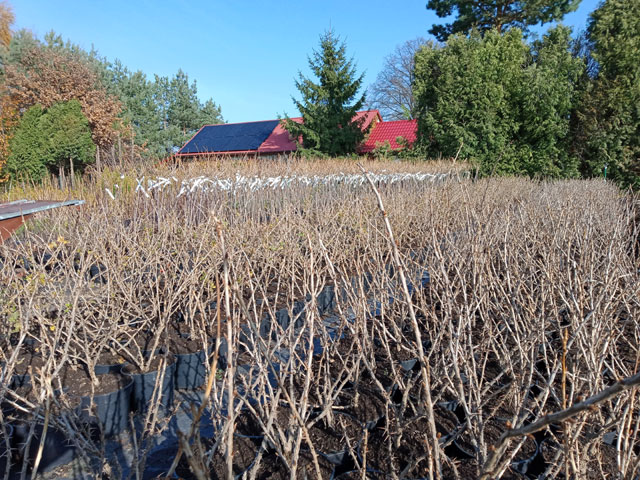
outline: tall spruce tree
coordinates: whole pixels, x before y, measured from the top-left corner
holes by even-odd
[[[494,29],[501,31],[511,27],[517,27],[526,34],[530,25],[542,24],[561,19],[565,14],[575,10],[579,6],[580,0],[429,0],[426,7],[435,11],[438,16],[442,18],[457,14],[457,18],[451,23],[443,25],[433,25],[429,32],[437,37],[441,41],[446,41],[449,36],[456,33],[466,33],[474,28],[482,32]]]
[[[353,59],[347,59],[345,44],[330,29],[320,37],[320,51],[314,51],[308,61],[312,72],[317,78],[317,83],[301,74],[295,84],[302,97],[300,101],[293,98],[294,103],[302,115],[303,123],[297,123],[287,116],[284,120],[284,126],[298,143],[301,151],[337,156],[353,153],[364,136],[360,125],[354,118],[357,111],[363,107],[365,95],[358,96],[365,74],[357,75]]]

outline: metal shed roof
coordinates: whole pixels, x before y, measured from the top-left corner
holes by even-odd
[[[84,200],[54,201],[19,200],[7,203],[0,204],[0,220],[5,220],[28,215],[42,211],[65,206],[69,206],[80,205],[84,203]]]

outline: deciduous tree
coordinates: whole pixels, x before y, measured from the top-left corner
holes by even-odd
[[[119,118],[121,107],[119,100],[108,93],[101,83],[95,70],[85,62],[74,56],[72,52],[39,46],[30,48],[21,55],[19,63],[7,65],[5,69],[7,89],[19,107],[24,109],[39,104],[46,109],[57,103],[69,101],[75,99],[79,102],[90,126],[94,143],[101,146],[109,146],[115,141],[118,129],[121,125]]]
[[[368,89],[367,96],[370,107],[379,109],[385,120],[393,120],[412,119],[415,106],[413,91],[414,71],[414,58],[417,51],[424,46],[435,48],[435,44],[420,37],[408,41],[397,47],[394,52],[385,58],[382,70],[378,75],[375,82]]]
[[[19,121],[19,110],[14,99],[7,94],[3,68],[0,72],[0,170],[4,166],[8,158],[9,152],[9,142],[14,131]],[[6,2],[0,2],[0,63],[4,66],[4,59],[8,56],[12,35],[12,27],[14,20],[14,15],[11,6]]]

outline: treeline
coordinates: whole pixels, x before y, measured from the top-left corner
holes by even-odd
[[[413,153],[429,157],[457,155],[474,161],[481,174],[524,174],[534,177],[594,177],[606,175],[624,186],[640,186],[640,0],[606,0],[591,14],[587,31],[572,38],[570,28],[560,26],[552,28],[539,40],[527,41],[527,11],[518,17],[515,10],[503,18],[493,18],[494,25],[484,16],[473,19],[474,11],[464,9],[464,0],[431,0],[428,6],[443,16],[450,15],[456,3],[461,17],[450,25],[436,26],[431,30],[445,43],[428,43],[416,52],[413,83],[414,107],[413,114],[418,120],[418,140]],[[547,15],[546,21],[557,19],[578,3],[574,2],[498,2],[516,9],[534,5],[548,7],[547,12],[559,12],[555,17]],[[489,5],[497,2],[488,0],[475,3]]]
[[[51,32],[41,40],[25,29],[12,33],[13,14],[8,4],[0,3],[0,164],[4,178],[39,180],[50,172],[62,175],[76,171],[93,162],[117,162],[126,157],[141,161],[163,158],[174,152],[202,125],[223,122],[220,107],[210,100],[203,103],[198,99],[196,81],[190,81],[187,74],[180,70],[172,77],[155,76],[151,80],[141,71],[131,71],[119,61],[111,62],[92,51],[88,52]]]

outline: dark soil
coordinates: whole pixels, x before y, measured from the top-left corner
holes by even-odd
[[[191,332],[188,324],[181,322],[172,322],[167,329],[168,341],[170,351],[177,354],[192,353],[200,351],[205,348],[202,339],[193,332]]]
[[[36,372],[45,365],[45,359],[41,354],[38,347],[26,345],[21,349],[16,361],[13,372],[16,375],[32,374]]]
[[[348,389],[343,392],[339,400],[340,404],[347,406],[344,411],[355,418],[363,425],[367,425],[372,422],[376,422],[383,416],[387,414],[386,406],[387,402],[384,396],[377,386],[371,384],[371,382],[358,382],[353,389]]]
[[[99,354],[95,364],[98,365],[104,366],[119,365],[124,364],[127,360],[123,355],[116,353],[110,350],[106,350]]]
[[[129,335],[125,335],[122,340],[123,346],[118,348],[121,355],[129,360],[135,360],[135,358],[152,350],[155,343],[155,334],[151,329],[140,329],[142,330],[131,332]],[[161,333],[161,337],[156,346],[158,349],[166,348],[167,340],[166,331]]]
[[[262,438],[252,438],[236,435],[234,439],[233,464],[233,476],[240,476],[250,468],[256,468],[256,479],[261,480],[289,480],[291,476],[290,471],[280,456],[273,451],[264,451],[260,463],[255,465],[257,455],[262,443]],[[212,458],[207,478],[223,480],[227,478],[227,470],[226,457],[222,444]],[[313,459],[311,453],[303,451],[299,454],[296,479],[309,479],[317,477]],[[321,474],[321,478],[326,479],[331,478],[333,471],[333,465],[324,458],[318,454],[317,459]],[[180,479],[191,480],[196,478],[187,462],[183,457],[176,471]],[[210,440],[205,443],[204,447],[209,449]]]
[[[425,475],[428,464],[427,444],[429,440],[430,429],[427,417],[423,415],[399,422],[394,422],[390,425],[382,425],[370,432],[367,439],[366,458],[368,467],[379,472],[387,473],[404,471],[408,478],[419,478]],[[445,454],[457,453],[456,448],[449,448],[453,443],[452,433],[460,426],[458,420],[454,413],[438,406],[435,410],[436,429],[440,438],[449,440],[443,445]],[[364,459],[364,443],[359,455]]]
[[[327,454],[340,452],[350,448],[355,451],[362,437],[363,427],[361,423],[349,415],[341,413],[334,413],[333,418],[331,423],[325,418],[315,421],[312,426],[307,426],[311,442],[317,451]],[[293,413],[288,407],[282,407],[278,409],[274,422],[274,429],[278,427],[290,435],[301,434]],[[309,447],[305,439],[303,437],[303,445]]]
[[[101,395],[113,392],[127,385],[131,381],[120,374],[105,374],[96,376],[97,383],[93,385],[92,391],[92,380],[88,373],[86,368],[78,367],[68,367],[61,373],[60,377],[62,388],[65,394],[72,397],[94,395]]]
[[[132,363],[123,366],[123,373],[130,374],[138,374],[152,372],[158,370],[163,361],[165,361],[167,366],[175,362],[175,358],[172,354],[168,355],[161,353],[157,353],[149,360],[145,362],[145,368],[141,368],[138,364],[136,359],[132,359]]]

